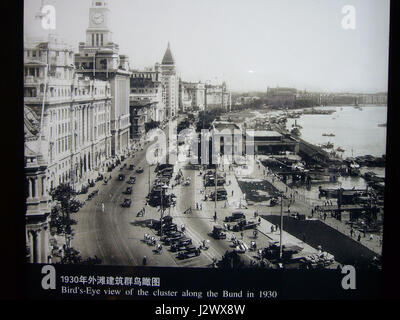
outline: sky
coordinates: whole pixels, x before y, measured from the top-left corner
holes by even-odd
[[[290,87],[310,91],[371,93],[387,91],[388,73],[389,26],[390,4],[388,0],[207,0],[109,0],[109,27],[113,34],[113,41],[119,45],[121,54],[128,54],[131,67],[137,69],[152,66],[161,61],[169,41],[179,75],[185,81],[198,81],[216,83],[224,81],[232,91],[266,91],[267,87]],[[78,51],[78,43],[86,40],[86,30],[89,24],[89,8],[92,0],[43,0],[45,4],[52,4],[56,10],[56,34]],[[43,37],[49,32],[42,29],[40,20],[34,18],[41,5],[41,0],[25,0],[24,15],[24,37]],[[355,29],[344,29],[341,22],[349,12],[342,13],[342,8],[350,4],[355,10]]]

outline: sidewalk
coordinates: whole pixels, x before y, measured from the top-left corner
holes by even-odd
[[[254,217],[254,212],[257,211],[260,215],[259,207],[255,206],[248,206],[246,201],[244,200],[244,196],[241,190],[237,180],[237,176],[238,172],[236,169],[232,171],[224,171],[228,173],[226,178],[227,184],[225,187],[228,193],[229,205],[230,213],[234,211],[242,211],[246,216],[246,220],[250,221],[259,219]],[[292,244],[297,245],[304,248],[302,252],[301,251],[302,255],[306,255],[319,252],[318,250],[310,246],[288,233],[283,230],[282,239],[282,243],[287,245]],[[278,231],[271,232],[272,223],[262,218],[261,219],[260,224],[257,228],[259,232],[266,236],[270,242],[280,242],[280,230]],[[239,208],[238,204],[242,204],[242,208]],[[229,181],[232,183],[229,186]],[[233,190],[233,196],[231,195]],[[268,209],[263,209],[266,211]]]

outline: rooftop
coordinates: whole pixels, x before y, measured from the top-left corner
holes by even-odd
[[[172,55],[170,48],[170,44],[168,42],[168,46],[164,55],[162,62],[163,65],[171,65],[175,64],[175,62]]]
[[[250,131],[248,131],[245,133],[249,136],[258,137],[279,137],[283,136],[279,133],[275,131],[268,130],[254,130]]]

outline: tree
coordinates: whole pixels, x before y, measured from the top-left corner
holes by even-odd
[[[67,236],[72,234],[72,230],[71,226],[76,224],[75,220],[71,218],[71,214],[75,212],[82,207],[82,203],[75,198],[76,194],[75,190],[68,184],[60,184],[57,188],[53,189],[50,193],[52,199],[56,204],[52,209],[51,214],[50,227],[56,230],[56,234],[61,235]]]
[[[78,263],[82,260],[79,256],[79,252],[74,249],[69,247],[70,241],[72,238],[72,225],[77,224],[76,220],[71,218],[71,214],[79,210],[79,209],[83,204],[75,198],[76,194],[75,190],[68,184],[60,184],[56,189],[51,190],[50,194],[55,204],[51,211],[50,220],[50,228],[58,235],[64,236],[65,240],[65,245],[63,246],[64,252],[62,263]]]
[[[203,129],[210,129],[213,121],[219,119],[220,117],[224,112],[224,110],[220,108],[216,109],[214,109],[207,111],[200,111],[198,121],[196,125],[196,131],[200,132]]]
[[[160,122],[152,120],[150,121],[145,123],[145,129],[146,133],[153,129],[158,128],[160,124]]]
[[[190,122],[188,118],[187,118],[183,120],[178,124],[177,128],[177,132],[178,134],[183,130],[189,128],[191,123]]]

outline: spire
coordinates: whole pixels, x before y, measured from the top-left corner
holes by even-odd
[[[162,64],[165,65],[173,65],[175,63],[170,49],[170,44],[168,41],[168,45],[162,61]]]

